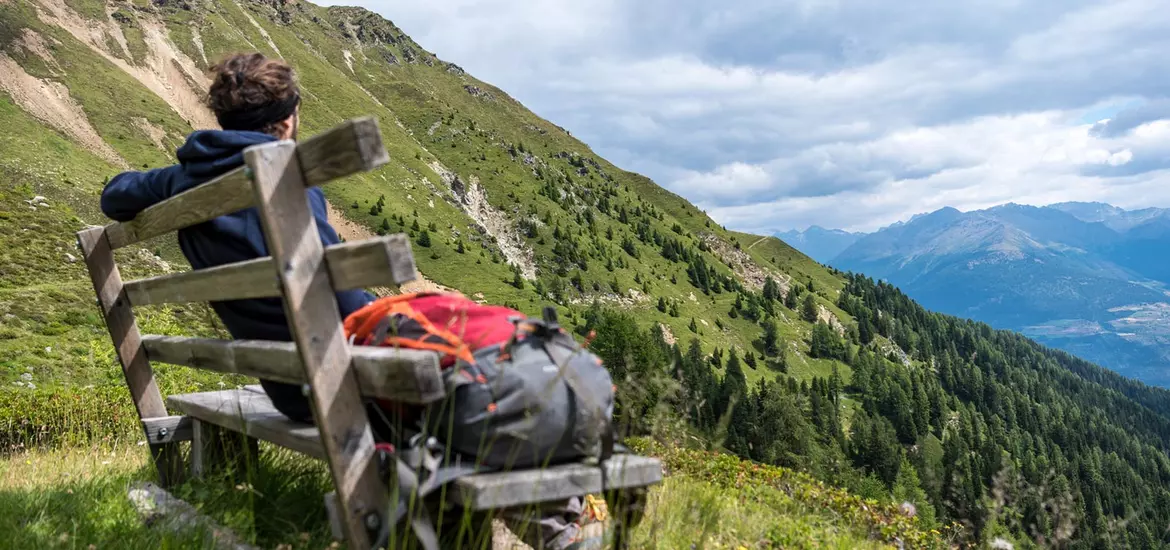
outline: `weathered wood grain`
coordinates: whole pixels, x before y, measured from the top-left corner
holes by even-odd
[[[130,303],[126,298],[124,286],[109,242],[103,228],[97,227],[78,232],[78,241],[96,295],[98,304],[140,419],[164,417],[168,415],[154,377],[153,372],[141,343],[140,335]],[[176,443],[151,444],[150,448],[163,485],[168,486],[179,482],[182,475],[182,458]]]
[[[116,249],[254,206],[255,196],[246,167],[241,167],[144,210],[132,221],[109,224],[106,228],[110,246]],[[382,143],[377,120],[372,117],[363,117],[347,121],[300,144],[296,154],[305,168],[303,186],[318,186],[338,178],[369,170],[387,162],[389,158]]]
[[[597,465],[573,464],[553,466],[541,469],[480,474],[455,480],[453,494],[448,496],[448,501],[462,508],[472,510],[485,510],[521,506],[533,503],[555,501],[588,494],[597,494],[609,490],[646,486],[660,483],[663,475],[661,461],[655,458],[623,454],[614,456],[605,463],[607,485],[602,486],[601,470]]]
[[[141,338],[148,357],[153,362],[188,366],[205,370],[238,374],[292,384],[303,384],[307,381],[299,355],[293,342],[246,340],[224,340],[148,335]],[[443,399],[445,392],[438,357],[434,352],[386,347],[349,346],[353,364],[362,395],[415,404],[427,404]]]
[[[317,136],[297,146],[296,155],[303,174],[303,178],[307,185],[318,185],[359,172],[371,170],[389,162],[389,155],[383,144],[377,118],[369,116],[348,120],[328,131],[328,136]]]
[[[146,278],[125,283],[126,293],[133,306],[165,303],[203,302],[276,297],[281,295],[280,281],[272,258],[267,257],[211,268]],[[392,235],[360,241],[336,244],[325,248],[325,256],[334,290],[338,291],[380,286],[392,287],[415,279],[415,267],[408,238],[404,235]]]
[[[245,159],[254,176],[253,187],[269,251],[278,268],[284,293],[283,305],[311,392],[309,399],[342,508],[347,541],[352,548],[370,547],[372,527],[378,527],[385,518],[386,488],[380,481],[374,456],[374,441],[360,394],[357,378],[350,368],[351,359],[317,229],[304,192],[305,182],[293,142],[284,141],[255,146],[245,150]],[[344,148],[330,152],[330,157],[345,154]]]
[[[168,416],[156,418],[149,418],[141,420],[146,436],[147,443],[158,444],[191,440],[193,436],[192,425],[192,419],[184,416]]]
[[[200,422],[224,428],[296,451],[318,459],[325,458],[318,431],[314,426],[290,420],[277,410],[266,395],[239,389],[172,395],[167,398],[168,404],[185,415],[195,418]],[[200,430],[207,434],[206,426],[201,426]]]

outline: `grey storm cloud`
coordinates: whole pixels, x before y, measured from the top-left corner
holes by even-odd
[[[1160,98],[1137,106],[1125,109],[1119,112],[1111,119],[1094,124],[1090,131],[1092,135],[1099,137],[1119,137],[1143,124],[1153,121],[1170,119],[1170,99]]]
[[[982,207],[993,201],[1121,200],[1140,187],[1145,199],[1170,207],[1170,181],[1163,158],[1170,158],[1170,134],[1158,122],[1170,117],[1170,72],[1164,52],[1170,51],[1170,13],[1159,0],[1068,0],[1060,2],[889,0],[730,0],[721,4],[692,0],[434,0],[416,3],[357,0],[395,22],[427,48],[507,91],[539,114],[568,129],[602,155],[687,197],[729,227],[765,232],[809,225],[869,229],[943,206]],[[1086,113],[1104,113],[1098,119],[1084,120]]]

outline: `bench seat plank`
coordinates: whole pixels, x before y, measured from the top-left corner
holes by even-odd
[[[260,392],[233,389],[209,392],[172,395],[167,398],[167,404],[188,416],[284,447],[320,459],[325,459],[324,450],[320,442],[318,430],[312,425],[295,422],[286,417],[276,409],[267,395]]]
[[[607,484],[603,489],[600,468],[585,464],[568,464],[539,469],[479,474],[456,480],[452,490],[447,492],[447,500],[464,508],[477,511],[522,506],[533,503],[561,500],[574,496],[599,493],[606,489],[621,489],[648,486],[661,482],[663,474],[660,459],[635,455],[616,455],[606,464]],[[316,427],[291,421],[278,412],[258,386],[249,386],[241,389],[177,395],[168,397],[168,404],[189,416],[294,450],[319,459],[325,459]]]

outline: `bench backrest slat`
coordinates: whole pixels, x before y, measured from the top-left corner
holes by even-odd
[[[300,357],[294,343],[286,342],[251,340],[224,340],[148,335],[142,337],[143,346],[150,361],[191,367],[225,373],[241,374],[258,378],[294,384],[303,384],[307,380]],[[425,404],[437,401],[445,395],[438,356],[432,352],[419,350],[360,346],[351,348],[353,367],[362,395],[415,404]]]
[[[108,224],[105,228],[110,247],[116,249],[229,214],[255,205],[255,197],[245,167],[241,167],[144,210],[132,221]],[[307,169],[303,180],[306,186],[318,186],[333,180],[377,167],[388,162],[389,158],[382,144],[377,122],[372,116],[351,120],[302,142],[296,150]]]
[[[343,498],[341,503],[347,540],[352,548],[371,547],[371,536],[366,524],[385,522],[387,500],[374,457],[374,442],[355,375],[350,368],[350,351],[343,332],[341,317],[325,261],[324,250],[304,191],[305,181],[293,141],[283,141],[255,146],[244,151],[245,160],[252,173],[256,207],[263,224],[266,243],[276,265],[284,294],[283,305],[305,374],[312,387],[309,399],[335,484]]]
[[[276,268],[270,256],[206,269],[171,274],[132,281],[125,283],[127,297],[134,306],[165,303],[206,302],[282,296]],[[356,242],[348,242],[330,246],[325,249],[325,255],[333,288],[338,291],[381,286],[392,287],[413,280],[416,274],[409,241],[405,235],[392,235]]]

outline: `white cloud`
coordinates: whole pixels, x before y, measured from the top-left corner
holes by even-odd
[[[1170,13],[1157,0],[1083,1],[1028,3],[1011,0],[940,2],[924,0],[807,0],[797,1],[733,0],[720,6],[692,0],[605,0],[506,2],[499,0],[438,0],[407,4],[367,0],[359,2],[391,19],[429,49],[508,91],[535,111],[572,131],[604,156],[626,168],[643,172],[702,206],[727,226],[763,233],[811,224],[867,230],[946,205],[968,210],[1009,201],[1036,204],[1067,200],[1106,200],[1122,206],[1170,206],[1170,98],[1164,51],[1170,51]]]

